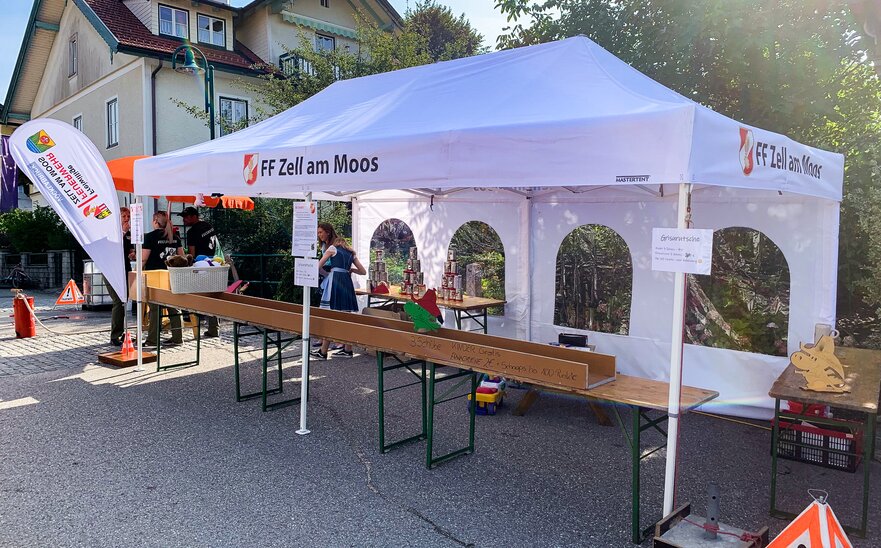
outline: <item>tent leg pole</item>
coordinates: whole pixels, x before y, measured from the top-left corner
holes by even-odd
[[[311,297],[311,291],[309,287],[303,287],[303,312],[302,339],[303,343],[302,350],[302,365],[300,407],[300,428],[295,432],[300,435],[305,435],[310,433],[307,427],[307,412],[308,398],[309,368],[311,344],[309,332]],[[312,202],[312,192],[306,194],[306,203]]]
[[[672,512],[674,503],[679,423],[680,415],[680,402],[683,355],[683,329],[685,306],[685,274],[677,271],[674,275],[674,288],[669,387],[667,452],[665,474],[663,508],[663,516],[667,516]],[[679,186],[677,216],[677,228],[682,229],[687,228],[687,219],[691,190],[690,184],[682,182]]]
[[[137,325],[136,330],[137,364],[136,371],[140,372],[144,372],[143,361],[143,349],[142,345],[143,341],[143,315],[142,282],[142,241],[140,238],[136,244],[135,256],[136,270],[136,303]],[[136,203],[142,206],[142,201],[141,196],[136,196]],[[143,225],[138,231],[143,231]]]

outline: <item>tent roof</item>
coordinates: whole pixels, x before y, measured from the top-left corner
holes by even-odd
[[[218,192],[285,196],[307,191],[358,191],[395,188],[532,187],[695,182],[704,184],[786,191],[840,200],[843,157],[800,145],[782,136],[745,126],[702,107],[640,73],[583,36],[564,40],[338,82],[306,101],[274,117],[223,138],[136,162],[135,189],[141,192],[141,178],[150,179],[150,191]],[[770,167],[768,143],[787,166],[791,156],[798,159],[791,169]]]

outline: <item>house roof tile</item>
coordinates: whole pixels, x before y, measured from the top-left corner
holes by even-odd
[[[121,49],[130,49],[141,50],[160,54],[171,55],[183,42],[179,40],[152,34],[148,28],[125,6],[121,0],[84,0],[119,42]],[[248,69],[255,64],[260,64],[265,62],[240,42],[236,40],[233,51],[211,47],[200,48],[210,63],[223,65],[240,69]]]

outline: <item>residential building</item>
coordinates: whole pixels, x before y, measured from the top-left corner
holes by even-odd
[[[59,119],[78,127],[96,146],[106,160],[133,155],[154,155],[202,142],[210,138],[207,123],[196,119],[175,103],[204,106],[204,85],[202,77],[178,73],[171,69],[171,55],[177,47],[189,42],[202,51],[214,69],[214,94],[212,98],[216,113],[232,123],[249,118],[255,100],[235,84],[238,79],[255,79],[260,73],[256,66],[267,63],[282,64],[297,62],[285,57],[285,49],[298,46],[302,35],[317,49],[350,48],[356,46],[356,12],[390,31],[401,27],[401,17],[386,0],[255,0],[238,9],[221,0],[35,0],[4,105],[0,114],[0,123],[16,126],[28,120],[43,117]],[[30,187],[29,193],[36,203],[41,203],[39,195]],[[131,197],[121,196],[123,204]]]

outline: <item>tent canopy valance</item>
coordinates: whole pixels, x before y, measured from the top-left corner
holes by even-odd
[[[134,167],[134,161],[150,156],[129,156],[108,161],[107,165],[117,191],[133,193]],[[254,209],[254,203],[252,199],[246,196],[228,196],[224,195],[219,197],[211,196],[204,196],[202,202],[204,206],[214,208],[221,204],[225,209],[238,209],[250,211]],[[165,196],[169,202],[188,203],[194,203],[198,200],[196,196]]]
[[[138,161],[135,166],[135,191],[140,194],[178,192],[182,186],[193,192],[277,196],[293,196],[307,191],[337,193],[388,189],[484,187],[488,188],[638,185],[653,186],[682,183],[785,192],[840,201],[844,157],[800,144],[782,135],[747,126],[705,108],[640,73],[583,36],[564,40],[338,82],[302,103],[256,125],[209,142]]]

